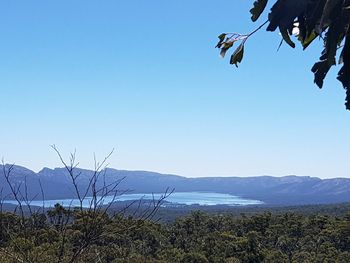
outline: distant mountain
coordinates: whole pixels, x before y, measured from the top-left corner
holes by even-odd
[[[274,177],[270,176],[248,177],[220,177],[188,178],[180,176],[143,171],[129,171],[107,168],[105,171],[107,183],[126,177],[118,187],[122,190],[131,190],[135,193],[148,193],[152,192],[156,193],[163,192],[167,187],[174,188],[177,192],[206,191],[222,193],[227,193],[247,198],[255,199],[263,201],[268,205],[322,204],[331,203],[350,202],[350,179],[344,178],[326,179],[322,179],[315,177],[297,176]],[[69,176],[64,168],[56,168],[54,169],[44,168],[38,174],[26,168],[19,166],[15,166],[13,170],[12,177],[13,182],[23,187],[25,181],[27,182],[28,194],[31,198],[41,199],[39,179],[44,189],[45,195],[45,199],[52,199],[75,198],[74,191]],[[81,174],[79,177],[79,185],[83,190],[87,185],[89,179],[94,172],[90,170],[78,169],[75,171]],[[3,196],[9,195],[9,191],[4,177],[2,174],[3,167],[0,165],[0,185],[3,189]],[[7,164],[4,169],[9,169]]]

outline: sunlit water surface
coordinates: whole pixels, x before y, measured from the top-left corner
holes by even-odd
[[[165,199],[165,207],[167,203],[182,205],[203,205],[207,206],[220,205],[236,206],[257,205],[263,204],[263,202],[258,200],[246,199],[236,196],[228,194],[207,192],[175,192]],[[117,197],[115,201],[120,201],[147,200],[157,200],[161,198],[163,194],[125,194]],[[58,203],[64,206],[68,206],[72,207],[77,206],[80,204],[78,199],[58,199],[56,200],[45,200],[45,207],[52,207]],[[114,200],[114,196],[108,196],[103,199],[103,204],[106,205]],[[36,206],[43,206],[43,201],[36,200],[31,202],[31,205]],[[83,206],[85,207],[89,207],[91,203],[91,198],[87,197],[84,201]],[[16,201],[10,200],[5,202],[7,203],[16,204]]]

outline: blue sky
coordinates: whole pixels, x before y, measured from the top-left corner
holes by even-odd
[[[318,90],[313,84],[313,77],[310,68],[317,59],[322,48],[320,41],[304,52],[299,48],[292,50],[285,45],[277,52],[280,39],[277,33],[260,32],[247,42],[243,64],[237,69],[229,65],[227,59],[222,61],[214,47],[221,32],[249,32],[259,25],[250,22],[249,10],[253,1],[240,0],[234,1],[181,0],[119,1],[67,1],[25,1],[3,0],[0,5],[0,110],[2,121],[0,132],[0,154],[7,161],[26,166],[37,171],[45,166],[52,167],[58,166],[59,162],[49,145],[56,144],[65,155],[76,148],[81,165],[92,169],[93,153],[101,158],[115,147],[115,153],[110,160],[110,166],[120,169],[149,170],[191,176],[245,176],[269,174],[278,176],[292,174],[325,177],[349,177],[350,163],[347,158],[350,144],[350,113],[344,109],[344,91],[335,78],[336,69],[327,78],[324,90]]]

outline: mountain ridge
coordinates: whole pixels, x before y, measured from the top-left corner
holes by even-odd
[[[194,178],[171,174],[164,174],[156,172],[136,170],[132,171],[128,170],[120,170],[112,168],[106,168],[105,173],[107,182],[111,182],[125,177],[120,186],[121,189],[129,189],[136,193],[152,193],[163,192],[167,187],[172,188],[179,192],[203,191],[210,192],[226,193],[243,197],[260,200],[270,205],[322,204],[344,202],[350,202],[350,178],[332,178],[322,179],[317,177],[289,175],[280,177],[265,175],[261,176],[241,177],[237,176],[225,177],[200,177]],[[29,193],[32,196],[40,192],[39,178],[45,192],[45,199],[70,198],[75,198],[74,190],[67,172],[65,168],[49,168],[45,167],[37,173],[22,166],[14,166],[12,178],[16,184],[24,183],[24,177],[28,185]],[[88,180],[93,174],[92,170],[77,168],[77,172],[81,173],[78,183],[82,190],[88,184]],[[9,189],[6,189],[6,182],[3,176],[0,176],[0,183],[4,188],[5,195],[9,193]],[[5,170],[8,169],[9,165],[5,165]],[[4,167],[0,165],[1,172]]]

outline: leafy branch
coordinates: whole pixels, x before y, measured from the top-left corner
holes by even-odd
[[[221,49],[220,54],[222,58],[224,58],[228,50],[233,47],[236,42],[241,42],[231,56],[230,60],[230,64],[233,65],[233,64],[237,67],[238,67],[238,63],[241,63],[244,53],[244,46],[247,40],[253,35],[265,26],[268,22],[268,20],[261,25],[257,28],[251,32],[247,34],[229,33],[224,33],[219,36],[219,41],[215,48],[217,48]]]
[[[295,36],[305,50],[316,39],[320,39],[323,43],[324,49],[321,54],[319,61],[314,64],[312,71],[314,74],[314,83],[320,88],[322,88],[326,77],[331,68],[336,65],[341,65],[337,78],[342,84],[346,92],[346,108],[350,111],[350,0],[276,0],[269,13],[268,20],[255,30],[248,34],[224,33],[219,36],[219,42],[216,47],[221,49],[220,55],[224,57],[226,53],[236,42],[240,42],[240,44],[233,53],[230,60],[230,64],[238,65],[242,61],[244,53],[244,45],[249,38],[267,24],[266,31],[274,31],[279,30],[283,41],[293,48],[295,47],[295,43],[291,40],[291,36]],[[268,0],[256,0],[250,12],[252,21],[256,22],[266,8]],[[339,55],[338,50],[341,50]]]

